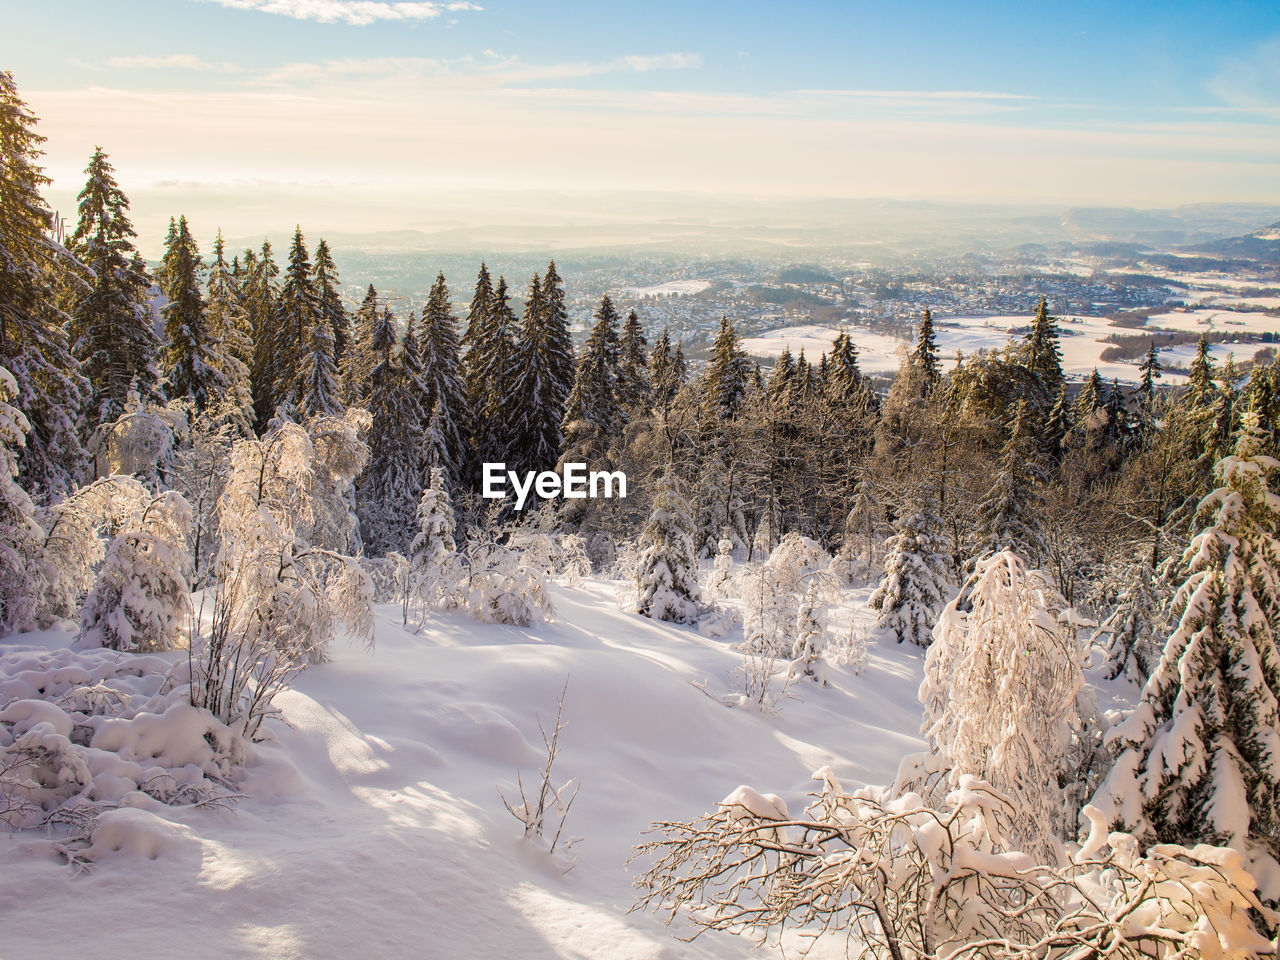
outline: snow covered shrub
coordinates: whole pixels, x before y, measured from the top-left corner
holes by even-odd
[[[112,649],[144,652],[171,649],[185,641],[190,605],[188,579],[191,563],[188,541],[193,512],[180,493],[171,491],[149,498],[112,539],[93,587],[87,597],[81,615],[81,637]]]
[[[168,487],[181,493],[191,506],[193,515],[192,548],[193,571],[192,586],[201,590],[210,571],[220,543],[218,524],[219,502],[230,471],[230,458],[233,442],[242,435],[227,417],[208,407],[193,417],[185,440],[167,459],[164,481]]]
[[[76,490],[48,510],[45,520],[46,533],[39,562],[32,574],[40,578],[41,603],[38,617],[40,624],[74,616],[84,595],[94,584],[94,572],[105,556],[106,542],[104,537],[118,530],[132,518],[136,517],[151,498],[151,493],[135,477],[113,476],[100,479]]]
[[[1260,451],[1265,449],[1256,414],[1249,412],[1233,453],[1219,460],[1214,471],[1221,485],[1201,501],[1198,518],[1201,528],[1183,555],[1187,578],[1174,598],[1176,625],[1145,687],[1139,705],[1110,735],[1119,757],[1093,803],[1145,842],[1223,843],[1243,853],[1268,899],[1280,901],[1280,747],[1280,658],[1276,631],[1280,614],[1280,543],[1276,536],[1280,505],[1269,484],[1280,464]]]
[[[230,801],[229,780],[247,757],[243,740],[207,712],[188,704],[182,667],[158,657],[94,648],[81,651],[17,647],[0,653],[0,749],[0,821],[15,829],[50,826],[90,829],[96,817],[107,808],[139,802],[140,793],[169,806]]]
[[[907,515],[901,520],[894,535],[887,541],[884,577],[868,604],[880,613],[877,625],[893,631],[899,642],[908,641],[920,646],[928,646],[933,626],[942,608],[956,588],[950,574],[951,561],[945,550],[940,521],[930,513],[919,511]]]
[[[695,622],[699,612],[699,592],[691,510],[673,466],[669,465],[661,479],[650,516],[640,536],[639,545],[640,552],[635,573],[636,611],[652,619],[684,623]]]
[[[214,586],[206,592],[208,623],[201,610],[199,635],[192,640],[192,702],[252,738],[270,712],[272,699],[307,664],[325,660],[327,646],[341,625],[370,645],[373,637],[372,583],[356,558],[308,543],[317,514],[327,515],[332,488],[316,484],[315,449],[308,433],[295,423],[276,421],[265,437],[236,441],[231,452],[230,473],[219,504],[220,547],[213,569]]]
[[[744,649],[750,652],[767,654],[776,657],[792,657],[802,598],[813,585],[821,602],[834,602],[839,597],[837,581],[828,569],[830,558],[818,543],[797,533],[790,533],[783,538],[764,562],[746,567],[739,577],[741,595],[745,607],[744,626]]]
[[[803,815],[792,817],[782,799],[740,786],[711,813],[693,822],[656,822],[635,855],[649,862],[638,882],[638,906],[664,914],[669,921],[682,914],[700,929],[744,934],[764,943],[790,929],[810,938],[833,933],[868,960],[1070,960],[1105,957],[1114,960],[1253,960],[1275,949],[1253,925],[1250,915],[1270,918],[1236,852],[1219,848],[1160,845],[1142,853],[1132,836],[1106,832],[1105,821],[1094,815],[1089,839],[1060,864],[1043,864],[1010,843],[1009,832],[1017,802],[980,780],[966,776],[936,809],[916,794],[889,797],[874,789],[846,792],[827,767],[814,774],[823,786]]]
[[[721,599],[731,595],[734,578],[733,541],[726,535],[721,536],[717,544],[717,551],[712,571],[706,590],[706,594],[709,599]]]
[[[477,620],[488,623],[499,623],[525,626],[551,619],[556,611],[547,591],[547,585],[541,570],[525,565],[519,553],[496,541],[486,539],[473,541],[467,548],[468,576],[461,580],[458,588],[468,611]]]
[[[8,402],[18,393],[16,383],[6,368],[0,367],[0,637],[12,632],[33,628],[37,619],[38,596],[36,588],[37,578],[32,574],[44,539],[44,532],[37,519],[36,509],[30,497],[16,482],[18,453],[25,444],[29,424],[22,412]]]
[[[311,527],[306,538],[312,545],[350,555],[360,553],[362,543],[355,507],[354,481],[369,460],[369,448],[363,437],[372,422],[369,413],[361,408],[349,408],[341,415],[319,415],[307,422],[306,429],[312,443],[312,476],[310,485],[311,513]]]
[[[434,606],[452,595],[458,574],[457,551],[454,535],[456,526],[454,513],[443,470],[437,468],[432,470],[430,482],[422,494],[417,511],[418,531],[411,545],[410,573],[414,593],[425,606]]]
[[[1010,841],[1041,859],[1049,858],[1055,839],[1075,832],[1075,811],[1066,810],[1060,785],[1075,773],[1065,762],[1078,721],[1076,701],[1083,684],[1084,648],[1077,640],[1063,599],[1043,572],[1026,569],[1014,554],[1005,552],[978,561],[968,588],[968,612],[954,599],[941,614],[927,656],[919,695],[925,711],[923,730],[950,787],[956,787],[964,777],[977,776],[1014,800]]]
[[[577,534],[565,534],[559,538],[559,559],[558,564],[559,574],[571,585],[577,585],[581,579],[591,574],[591,563],[587,553],[585,538]]]
[[[136,476],[154,489],[158,484],[161,467],[167,465],[179,441],[187,438],[191,411],[189,402],[181,400],[162,405],[144,402],[136,391],[130,391],[124,411],[117,419],[100,425],[85,447],[94,458],[95,477],[125,475]]]
[[[847,667],[854,675],[860,674],[866,667],[869,657],[867,635],[852,625],[847,633],[833,639],[828,648],[827,656],[835,665]]]

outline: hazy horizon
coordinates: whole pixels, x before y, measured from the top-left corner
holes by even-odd
[[[1280,8],[1265,3],[1184,3],[1048,12],[1005,4],[982,14],[940,3],[893,11],[856,3],[803,3],[782,11],[762,3],[608,9],[568,0],[533,5],[344,0],[57,0],[7,11],[13,35],[32,39],[6,56],[21,92],[41,121],[53,202],[67,215],[94,145],[105,148],[131,201],[143,248],[154,252],[169,216],[184,212],[204,234],[253,235],[300,223],[314,232],[373,232],[480,224],[554,226],[594,216],[632,221],[655,215],[641,203],[597,212],[601,198],[641,194],[783,207],[822,198],[917,201],[1061,209],[1084,205],[1163,210],[1196,203],[1280,203]]]

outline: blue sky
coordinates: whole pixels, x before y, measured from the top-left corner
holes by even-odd
[[[655,190],[759,196],[865,196],[978,201],[1161,205],[1220,200],[1280,201],[1280,4],[1274,3],[787,3],[390,2],[354,0],[2,0],[9,39],[0,67],[11,69],[49,137],[47,162],[60,190],[71,188],[95,142],[108,149],[125,183],[140,191],[217,192],[269,217],[272,191],[292,203],[365,195],[387,206],[439,190]]]

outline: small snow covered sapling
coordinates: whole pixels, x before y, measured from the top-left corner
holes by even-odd
[[[861,674],[866,667],[869,659],[868,643],[866,634],[851,624],[847,633],[834,639],[828,647],[827,655],[832,663],[846,667],[853,675]]]
[[[527,565],[519,552],[496,540],[477,537],[468,546],[466,555],[470,575],[460,583],[467,609],[474,618],[482,622],[525,626],[551,619],[556,611],[549,595],[545,579],[540,569]]]
[[[945,551],[940,522],[936,516],[923,510],[905,515],[888,542],[884,578],[869,600],[870,607],[880,613],[878,625],[892,631],[899,642],[907,641],[925,647],[930,643],[932,627],[955,586],[949,572],[951,562]]]
[[[734,564],[733,553],[734,545],[726,530],[717,543],[717,553],[714,561],[713,568],[706,590],[707,596],[712,599],[724,598],[730,595],[734,578]]]
[[[796,638],[791,652],[793,661],[791,670],[825,686],[827,682],[823,654],[827,645],[827,622],[824,598],[821,594],[819,577],[811,577],[797,615]]]
[[[185,638],[190,603],[188,581],[192,558],[187,543],[192,522],[192,510],[180,493],[169,491],[151,498],[126,522],[109,545],[95,584],[85,601],[81,619],[81,636],[113,649],[143,652],[173,649]]]
[[[505,807],[524,827],[523,837],[544,843],[548,853],[554,855],[558,848],[567,851],[582,839],[564,836],[565,823],[580,786],[579,780],[572,779],[559,786],[554,785],[553,768],[560,751],[559,736],[568,723],[563,718],[563,707],[568,684],[567,680],[558,699],[555,723],[550,734],[540,719],[538,721],[546,752],[544,763],[539,773],[537,792],[531,797],[526,790],[522,776],[517,772],[517,783],[520,799],[519,805],[506,798],[499,787],[499,795]],[[576,859],[568,864],[569,869],[576,863]]]
[[[418,532],[411,546],[410,576],[413,582],[413,591],[425,606],[434,606],[452,594],[456,573],[455,515],[444,469],[436,466],[432,471],[429,485],[422,493],[417,512]]]
[[[683,486],[672,465],[668,465],[660,483],[650,516],[640,536],[640,554],[635,573],[636,611],[652,619],[680,623],[693,623],[698,617],[700,593],[697,577],[697,562],[693,538],[693,521],[690,506],[683,494]]]
[[[792,656],[801,601],[811,583],[815,586],[817,598],[824,602],[831,602],[838,598],[838,582],[828,570],[830,559],[819,543],[797,533],[786,534],[763,563],[748,566],[740,576],[741,593],[745,608],[743,649],[747,652],[784,658]]]

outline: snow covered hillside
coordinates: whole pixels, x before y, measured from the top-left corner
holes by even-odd
[[[299,958],[612,958],[743,957],[750,945],[740,938],[712,933],[685,945],[652,914],[627,914],[635,898],[626,858],[651,820],[695,818],[743,783],[778,792],[798,811],[816,769],[828,764],[849,784],[891,781],[901,755],[920,748],[918,690],[924,651],[910,645],[874,644],[861,675],[832,664],[828,688],[805,681],[775,715],[724,706],[694,686],[721,697],[738,689],[740,627],[718,639],[621,611],[614,582],[588,579],[580,587],[554,587],[556,621],[527,628],[477,623],[464,613],[432,613],[419,634],[401,627],[398,606],[379,607],[375,652],[336,643],[332,662],[311,667],[277,701],[284,713],[248,767],[234,811],[162,805],[135,792],[109,818],[93,868],[78,875],[33,831],[9,834],[0,843],[0,902],[6,905],[0,955],[9,960],[57,956],[129,957],[152,956]],[[563,749],[555,768],[557,783],[575,777],[582,785],[565,830],[582,841],[554,859],[525,840],[498,793],[512,797],[518,770],[529,785],[544,758],[537,718],[550,725],[565,681]],[[0,639],[0,678],[18,664],[52,660],[74,635],[55,630]],[[129,657],[103,650],[62,652],[62,669],[23,675],[29,684],[69,677],[68,657]],[[865,590],[846,591],[845,615],[870,623]],[[182,654],[147,657],[154,668]]]

